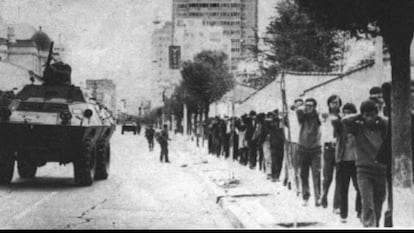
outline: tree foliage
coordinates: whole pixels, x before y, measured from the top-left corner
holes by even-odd
[[[390,0],[343,0],[339,1],[319,0],[305,1],[307,0],[297,0],[295,1],[315,19],[327,28],[337,28],[355,33],[369,33],[376,34],[380,33],[384,36],[385,32],[390,26],[402,23],[405,24],[413,24],[414,20],[414,16],[412,13],[414,9],[414,2],[410,0],[400,0],[396,1]],[[382,32],[377,30],[376,26],[378,26]]]
[[[207,105],[218,100],[226,93],[234,87],[234,81],[232,76],[229,72],[226,62],[228,58],[226,54],[222,52],[212,51],[203,51],[194,57],[194,61],[185,62],[183,66],[182,75],[184,80],[183,84],[187,97],[186,101],[190,104],[196,104]]]
[[[267,58],[270,62],[279,64],[279,69],[301,71],[331,71],[335,65],[335,61],[339,58],[338,49],[341,45],[339,40],[337,40],[338,32],[324,29],[317,21],[313,20],[304,12],[300,10],[298,5],[292,0],[284,0],[276,4],[278,15],[267,27],[267,36],[264,41],[270,48],[266,55]]]
[[[164,101],[165,104],[163,110],[167,117],[169,117],[173,114],[181,121],[184,116],[183,104],[186,104],[189,113],[201,114],[204,113],[207,117],[209,110],[209,105],[214,102],[220,99],[230,90],[234,87],[234,79],[230,73],[226,63],[228,58],[225,53],[216,51],[202,51],[194,57],[193,61],[184,62],[182,71],[183,81],[176,87],[172,96]]]

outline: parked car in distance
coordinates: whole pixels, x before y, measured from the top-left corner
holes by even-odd
[[[125,132],[133,132],[135,136],[137,133],[137,125],[136,123],[131,121],[128,121],[126,122],[122,125],[122,134],[123,136]]]

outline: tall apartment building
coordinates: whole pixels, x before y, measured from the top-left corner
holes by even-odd
[[[209,26],[203,25],[203,19],[181,19],[176,21],[177,23],[175,30],[175,44],[181,46],[182,51],[181,56],[182,61],[192,60],[194,57],[196,55],[204,50],[208,50],[221,51],[230,56],[231,50],[231,43],[230,39],[224,36],[223,31],[223,27],[219,26]]]
[[[231,40],[223,35],[223,27],[219,26],[212,26],[203,24],[203,19],[180,19],[175,21],[176,23],[174,30],[174,45],[177,45],[181,47],[181,61],[188,61],[193,59],[196,54],[204,50],[211,50],[222,51],[229,55],[231,52]],[[165,95],[168,97],[173,93],[174,86],[179,84],[182,79],[181,74],[179,70],[171,70],[169,66],[169,53],[168,48],[172,43],[172,37],[173,27],[172,22],[167,22],[163,25],[152,34],[152,60],[153,68],[152,70],[154,79],[153,84],[164,90],[158,90],[162,92],[165,90]],[[157,99],[162,95],[156,91],[152,92]],[[155,86],[153,90],[156,90]]]
[[[169,67],[169,51],[168,49],[172,42],[172,22],[167,22],[160,28],[155,30],[152,35],[152,52],[153,56],[152,59],[154,76],[156,77],[155,82],[162,82],[169,79],[171,75]]]
[[[102,79],[100,80],[86,80],[86,88],[90,91],[92,96],[96,99],[96,101],[102,104],[110,110],[113,114],[117,114],[116,108],[117,110],[116,90],[116,86],[113,80],[107,79]]]
[[[257,46],[258,44],[257,36],[258,26],[258,0],[173,0],[173,18],[175,21],[181,19],[188,19],[201,18],[204,25],[222,26],[224,30],[224,35],[231,39],[232,48],[231,49],[232,53],[230,57],[232,58],[232,70],[237,70],[237,64],[246,57],[250,55],[248,48],[250,46]]]

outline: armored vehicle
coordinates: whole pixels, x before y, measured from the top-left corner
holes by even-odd
[[[110,139],[115,129],[115,122],[107,110],[102,106],[90,99],[84,90],[71,84],[71,67],[61,62],[55,62],[51,65],[53,44],[52,42],[43,77],[37,77],[43,81],[41,85],[27,84],[11,101],[2,101],[10,104],[0,107],[0,184],[7,184],[11,182],[13,177],[16,161],[18,173],[21,178],[34,178],[38,167],[42,167],[49,162],[56,162],[62,165],[73,163],[75,184],[82,186],[91,186],[94,180],[104,180],[108,178],[110,159]]]

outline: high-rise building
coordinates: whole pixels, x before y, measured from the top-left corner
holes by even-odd
[[[226,53],[229,57],[231,54],[231,40],[223,35],[223,27],[219,26],[209,26],[203,25],[202,19],[181,19],[176,21],[177,23],[175,30],[175,43],[181,47],[181,61],[187,61],[192,60],[196,55],[204,50],[220,51]]]
[[[154,31],[152,35],[152,52],[153,56],[152,60],[154,68],[153,71],[155,74],[156,80],[154,80],[157,84],[166,80],[169,80],[171,75],[169,67],[169,52],[168,48],[172,43],[172,22],[166,22],[162,27]]]
[[[173,93],[174,87],[178,85],[182,79],[182,77],[179,70],[172,70],[169,66],[169,46],[173,44],[173,31],[174,29],[174,45],[181,47],[181,61],[190,61],[199,53],[204,50],[208,50],[221,51],[225,53],[229,56],[231,55],[231,40],[223,35],[223,27],[219,26],[212,26],[203,24],[203,19],[180,19],[175,21],[177,23],[173,28],[172,22],[167,22],[158,29],[152,34],[152,48],[153,58],[152,56],[153,69],[152,69],[154,80],[152,83],[157,86],[152,88],[154,94],[157,99],[161,96],[165,96],[170,97]],[[161,93],[154,91],[158,89]]]
[[[109,109],[113,114],[117,114],[116,108],[117,110],[116,91],[116,86],[113,80],[107,79],[102,79],[100,80],[86,80],[86,87],[91,93],[92,97],[96,99],[97,102],[103,105]]]
[[[197,18],[202,19],[204,25],[218,26],[222,26],[224,30],[224,35],[231,39],[232,51],[230,56],[232,60],[232,70],[236,70],[238,62],[251,55],[248,48],[251,46],[257,46],[258,44],[257,34],[258,30],[258,0],[173,0],[173,18],[175,21],[181,19],[192,19]]]

